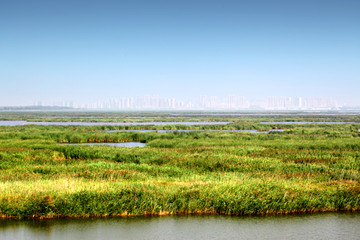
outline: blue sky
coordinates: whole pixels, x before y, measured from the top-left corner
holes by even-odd
[[[104,99],[150,94],[183,98],[196,98],[201,94],[224,96],[231,94],[241,95],[251,99],[262,99],[272,96],[331,96],[343,102],[360,105],[360,0],[319,1],[262,0],[244,1],[209,0],[127,1],[87,1],[35,1],[1,0],[0,5],[0,106],[19,105],[29,105],[39,101],[49,102],[67,100],[82,103]]]

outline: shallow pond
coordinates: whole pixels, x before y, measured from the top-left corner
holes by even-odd
[[[268,131],[250,130],[235,130],[221,129],[217,130],[211,129],[209,130],[106,130],[104,131],[109,133],[123,131],[144,132],[156,132],[160,133],[173,132],[184,132],[203,131],[220,131],[237,132],[242,132],[259,133],[263,133],[278,132],[282,132],[286,130],[287,129],[272,129]]]
[[[98,125],[222,125],[230,123],[231,122],[38,122],[18,121],[0,121],[0,126],[8,126],[29,125],[66,125],[64,126],[71,125],[83,125],[87,126]]]
[[[88,240],[97,239],[104,239],[108,240],[113,239],[165,239],[169,240],[184,239],[255,239],[344,239],[350,240],[360,238],[360,213],[322,213],[324,214],[271,216],[248,216],[244,217],[224,216],[174,216],[152,217],[109,218],[105,219],[71,219],[49,220],[23,220],[19,221],[15,220],[0,220],[0,239],[14,240],[31,239],[51,239],[55,240],[66,239]]]
[[[69,145],[86,145],[93,146],[102,145],[118,147],[145,147],[146,145],[146,143],[136,142],[122,142],[118,143],[82,143],[66,144]]]
[[[302,121],[298,122],[261,122],[261,124],[354,124],[359,123],[360,125],[360,122],[311,122]]]

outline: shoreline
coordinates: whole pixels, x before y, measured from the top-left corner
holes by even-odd
[[[25,220],[50,220],[59,219],[57,220],[66,219],[101,219],[122,218],[145,217],[151,217],[174,216],[216,216],[249,217],[272,216],[305,215],[319,214],[334,213],[356,213],[360,214],[360,209],[352,210],[328,210],[321,209],[317,210],[303,210],[288,212],[276,212],[249,214],[231,214],[211,212],[201,211],[188,212],[170,213],[171,212],[163,213],[146,213],[139,215],[123,213],[123,214],[92,215],[90,214],[82,216],[51,216],[53,217],[45,216],[18,217],[12,216],[6,216],[0,215],[0,220],[12,220],[16,221]]]

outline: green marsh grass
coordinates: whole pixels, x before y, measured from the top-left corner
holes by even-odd
[[[360,124],[333,125],[329,124],[287,125],[283,124],[265,125],[258,122],[271,117],[215,117],[211,116],[206,119],[235,120],[233,124],[218,126],[214,125],[192,126],[177,125],[153,126],[0,126],[0,213],[1,217],[19,218],[96,217],[177,214],[215,214],[246,215],[300,213],[326,211],[360,211],[360,138],[357,134]],[[259,133],[211,131],[177,132],[166,133],[121,131],[109,133],[102,130],[161,129],[247,129],[268,130],[272,128],[284,128],[285,132]],[[94,146],[72,145],[70,143],[104,142],[129,142],[138,141],[146,142],[146,147],[122,148],[107,146]],[[294,120],[316,121],[320,119],[344,121],[357,121],[359,116],[324,116],[306,117],[294,116]],[[291,120],[290,116],[280,116],[276,119]],[[24,113],[28,118],[37,116]],[[16,118],[16,114],[3,116]],[[49,117],[48,113],[38,119]]]

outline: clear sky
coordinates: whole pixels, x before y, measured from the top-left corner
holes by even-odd
[[[211,0],[170,0],[162,1],[144,0],[118,1],[100,0],[42,0],[0,0],[0,106],[30,105],[37,101],[53,101],[70,100],[81,103],[103,99],[150,94],[157,94],[164,97],[173,96],[179,98],[197,97],[201,94],[224,96],[231,94],[242,95],[252,100],[274,96],[330,96],[342,101],[360,105],[360,0],[251,0],[247,1]]]

